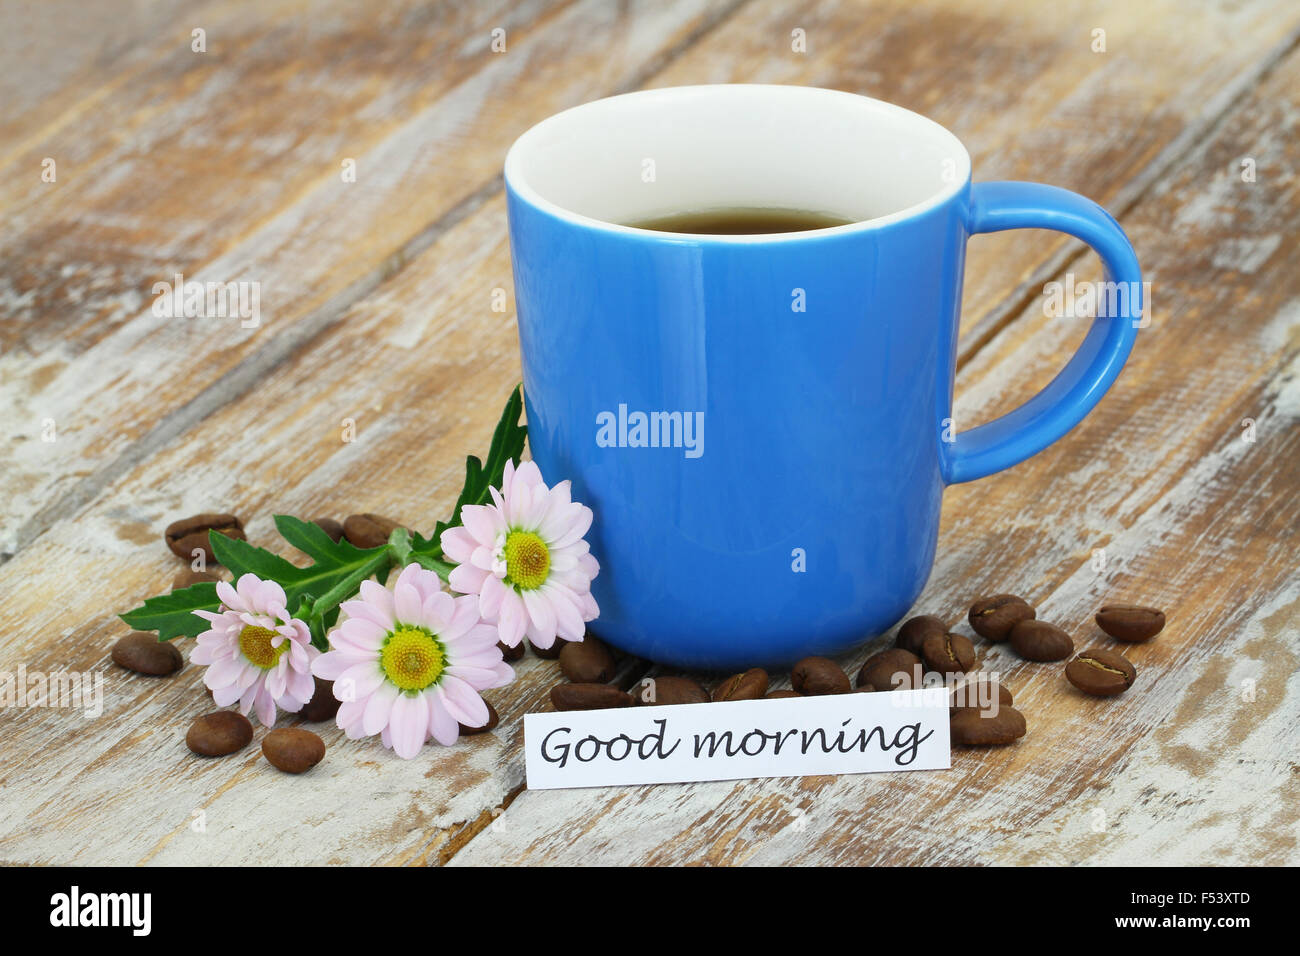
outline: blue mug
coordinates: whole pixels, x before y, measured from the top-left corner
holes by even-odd
[[[1134,251],[1115,219],[1092,201],[1051,186],[1011,182],[970,183],[970,155],[952,132],[898,106],[839,91],[771,85],[714,85],[650,90],[599,100],[556,114],[521,135],[505,159],[505,181],[531,454],[549,483],[571,478],[574,496],[596,512],[589,540],[602,569],[592,586],[601,611],[591,630],[627,652],[674,666],[727,670],[845,652],[898,622],[922,591],[933,564],[944,486],[988,476],[1045,449],[1081,420],[1116,379],[1139,327],[1141,278]],[[953,434],[951,414],[965,247],[970,235],[1014,228],[1049,228],[1077,237],[1097,251],[1121,295],[1108,297],[1078,351],[1054,380],[1026,404],[999,419]],[[705,235],[659,232],[628,225],[675,213],[757,207],[822,212],[852,221],[848,225],[766,235]]]

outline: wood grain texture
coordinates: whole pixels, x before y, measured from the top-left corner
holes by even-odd
[[[451,860],[722,862],[860,857],[864,807],[887,810],[897,791],[933,801],[933,780],[810,780],[560,795],[522,794],[521,715],[543,707],[556,665],[528,659],[515,683],[491,694],[504,722],[496,732],[405,764],[373,742],[350,743],[328,730],[326,762],[300,781],[274,773],[254,751],[224,761],[195,761],[180,743],[189,719],[206,710],[196,667],[166,681],[131,676],[107,664],[107,648],[125,629],[111,614],[165,586],[176,565],[159,538],[171,518],[220,505],[247,516],[250,539],[270,543],[272,510],[308,515],[375,510],[427,529],[455,499],[465,453],[481,450],[519,364],[512,316],[491,311],[493,289],[511,289],[503,204],[493,184],[439,214],[481,171],[493,177],[508,138],[534,118],[648,74],[654,84],[726,79],[717,70],[768,80],[779,63],[764,33],[796,17],[776,4],[754,3],[716,21],[695,7],[593,17],[591,5],[559,8],[535,27],[524,64],[483,67],[366,153],[409,163],[360,213],[316,190],[250,236],[234,239],[226,261],[261,262],[301,291],[322,280],[329,289],[287,302],[264,342],[230,344],[198,370],[190,351],[204,340],[154,342],[158,332],[131,319],[46,382],[10,394],[84,402],[99,392],[79,379],[113,383],[95,424],[59,465],[94,477],[84,501],[70,496],[0,573],[0,615],[17,625],[0,651],[0,668],[103,670],[108,698],[104,720],[47,709],[0,713],[9,756],[1,778],[0,859],[31,862],[439,862]],[[1294,731],[1296,696],[1272,667],[1276,627],[1295,628],[1294,594],[1278,584],[1294,474],[1260,464],[1295,447],[1274,441],[1296,413],[1287,356],[1295,353],[1294,250],[1271,237],[1294,231],[1295,187],[1284,159],[1295,135],[1291,60],[1248,110],[1235,110],[1211,147],[1151,186],[1138,214],[1124,219],[1172,317],[1201,326],[1230,313],[1193,352],[1184,327],[1157,323],[1102,410],[1062,444],[1013,473],[950,492],[929,608],[956,617],[971,592],[1007,583],[1062,620],[1084,620],[1093,600],[1129,587],[1173,606],[1196,594],[1239,602],[1145,650],[1144,677],[1193,638],[1211,650],[1223,620],[1256,636],[1264,732]],[[1130,809],[1118,836],[1150,834],[1153,852],[1166,853],[1186,819],[1207,821],[1210,803],[1234,795],[1236,784],[1214,783],[1195,812],[1124,787],[1129,750],[1083,734],[1102,709],[1062,716],[1062,733],[1080,741],[1040,768],[1028,758],[1060,704],[1057,684],[1021,667],[1009,676],[1030,715],[1032,738],[1010,752],[969,757],[970,775],[942,792],[972,805],[962,820],[981,836],[949,848],[936,829],[893,827],[893,859],[1046,857],[1100,851],[1084,837],[1074,849],[996,816],[1043,784],[1069,783],[1033,820],[1075,835],[1081,798],[1062,755],[1097,752],[1097,781]],[[959,380],[959,422],[978,421],[1022,400],[1063,362],[1082,328],[1028,312],[976,354]],[[831,23],[844,30],[856,20],[899,31],[896,44],[921,69],[916,45],[956,50],[993,41],[942,32],[942,8],[833,8]],[[1242,43],[1205,45],[1211,75],[1240,77],[1286,33],[1286,17],[1251,4],[1231,15]],[[1050,97],[1004,93],[978,164],[998,160],[997,129],[1012,140],[1050,110]],[[1134,165],[1089,164],[1058,142],[1081,191],[1099,194],[1150,169],[1145,150]],[[1022,262],[972,256],[971,285],[1012,295],[1027,273]],[[1173,142],[1205,106],[1182,94],[1189,76],[1163,75]],[[1268,855],[1293,853],[1294,821],[1250,814],[1212,823],[1250,835],[1265,822],[1282,834]],[[1242,143],[1258,149],[1263,190],[1240,195],[1229,181]],[[1241,744],[1277,798],[1295,800],[1279,764],[1252,738]],[[1185,755],[1175,726],[1159,741],[1168,711],[1144,711],[1136,727],[1152,734],[1161,760]],[[1244,407],[1255,411],[1261,440],[1246,453],[1227,442]],[[150,432],[150,417],[198,387],[208,398],[167,414],[168,432]],[[1215,579],[1182,559],[1191,534],[1218,563]],[[1073,101],[1107,103],[1121,85],[1096,79]],[[421,136],[465,149],[419,164]],[[1091,577],[1085,564],[1094,546],[1113,554],[1109,574]],[[1176,660],[1150,707],[1175,705]],[[116,444],[88,441],[105,422],[130,433]],[[364,271],[384,247],[406,250],[380,272]],[[134,364],[183,355],[190,363],[164,372]],[[1273,575],[1248,581],[1240,567],[1272,559]],[[931,69],[926,82],[947,94],[950,76]],[[1244,527],[1259,518],[1267,529],[1246,547]],[[831,58],[854,61],[866,33]],[[357,442],[340,441],[343,419],[356,420]],[[1205,262],[1227,283],[1205,290]],[[1215,749],[1207,760],[1221,771],[1233,760]],[[1171,769],[1158,785],[1187,789]],[[205,813],[206,833],[191,829],[196,809]],[[221,377],[244,377],[237,388],[221,389]],[[1056,176],[1007,168],[996,175]],[[348,229],[368,237],[349,248]],[[121,464],[95,472],[105,456]]]
[[[1087,699],[1063,681],[1061,666],[1020,662],[1005,646],[982,645],[982,668],[1002,672],[1029,722],[1030,734],[1013,748],[958,751],[948,772],[572,791],[524,791],[503,815],[506,826],[481,834],[452,860],[453,865],[513,864],[1294,863],[1300,860],[1300,783],[1293,749],[1281,744],[1300,731],[1299,581],[1295,563],[1300,528],[1300,248],[1277,240],[1300,224],[1300,186],[1293,145],[1300,130],[1300,57],[1292,56],[1183,168],[1163,181],[1124,223],[1154,283],[1154,317],[1121,379],[1099,408],[1062,443],[1007,474],[949,491],[934,577],[915,609],[958,621],[974,596],[1004,589],[1027,596],[1043,618],[1069,626],[1079,647],[1105,639],[1090,618],[1108,600],[1147,603],[1168,609],[1170,624],[1153,643],[1124,649],[1140,672],[1134,689],[1116,700]],[[1044,317],[1041,307],[1004,332],[959,377],[960,420],[983,419],[1023,400],[1053,372],[1080,337],[1079,320]],[[1241,181],[1240,157],[1260,157],[1258,181]],[[850,672],[882,639],[844,661]],[[1245,419],[1255,421],[1255,442],[1242,440]],[[1095,566],[1095,549],[1105,550],[1105,568]],[[1079,280],[1099,277],[1083,262]]]
[[[557,9],[533,26],[507,31],[507,54],[487,50],[493,23],[514,23],[534,8],[511,4],[508,18],[491,5],[452,5],[453,17],[419,7],[408,25],[370,18],[362,7],[333,19],[316,10],[303,22],[289,18],[282,27],[244,18],[243,43],[228,51],[226,65],[196,65],[188,47],[144,82],[138,114],[118,106],[131,120],[105,119],[99,154],[72,160],[102,170],[102,175],[69,178],[56,192],[17,210],[9,248],[0,240],[13,321],[4,323],[0,402],[9,459],[0,507],[0,554],[11,553],[41,532],[54,517],[89,501],[118,475],[256,382],[498,189],[504,146],[532,123],[571,105],[633,86],[725,10],[700,1],[616,6],[589,1]],[[152,285],[180,272],[190,281],[259,282],[262,322],[252,330],[223,318],[161,319],[152,314]],[[300,60],[280,65],[290,38],[308,45]],[[357,159],[357,182],[342,182],[340,162]],[[59,441],[39,440],[46,420],[56,422]],[[140,127],[126,140],[117,135],[121,123]],[[411,46],[390,46],[394,32]]]

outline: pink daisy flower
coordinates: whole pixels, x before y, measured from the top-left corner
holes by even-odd
[[[456,743],[460,724],[476,728],[485,724],[490,714],[478,692],[510,683],[515,672],[503,659],[495,627],[482,623],[474,597],[455,598],[442,590],[438,575],[413,563],[402,570],[391,590],[371,580],[360,584],[360,599],[340,604],[347,618],[329,634],[331,649],[317,658],[311,670],[319,678],[334,681],[335,696],[342,702],[335,720],[351,740],[380,733],[384,744],[405,759],[414,758],[430,737],[447,746]]]
[[[193,612],[211,622],[211,629],[200,634],[190,660],[207,667],[203,678],[219,707],[238,702],[240,712],[245,715],[254,708],[259,721],[268,728],[274,725],[277,707],[287,712],[298,712],[312,696],[315,686],[311,673],[311,663],[321,653],[311,645],[308,624],[287,614],[285,593],[280,585],[248,573],[241,576],[234,587],[223,581],[216,585],[221,604],[217,612],[198,610]]]
[[[558,636],[568,641],[582,641],[586,622],[595,619],[600,611],[589,589],[600,568],[584,537],[594,518],[590,508],[571,500],[569,480],[548,489],[535,463],[528,461],[515,468],[513,462],[506,463],[501,491],[491,488],[494,505],[465,505],[461,511],[462,526],[446,530],[439,539],[445,556],[458,565],[449,576],[449,586],[465,595],[478,595],[478,607],[483,619],[497,624],[501,642],[516,647],[524,635],[538,648],[550,648]]]

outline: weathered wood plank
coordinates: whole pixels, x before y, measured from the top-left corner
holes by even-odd
[[[1044,617],[1070,626],[1080,645],[1103,638],[1090,615],[1106,600],[1134,600],[1167,608],[1171,623],[1154,643],[1125,649],[1140,670],[1136,688],[1114,701],[1085,699],[1063,680],[1061,666],[1023,663],[1004,647],[982,647],[982,667],[1003,672],[1030,724],[1030,734],[1012,749],[956,752],[950,772],[520,794],[497,827],[474,838],[452,863],[633,863],[1294,863],[1300,860],[1300,785],[1290,741],[1300,728],[1300,685],[1294,636],[1300,629],[1300,588],[1295,564],[1300,514],[1300,251],[1283,240],[1300,222],[1300,175],[1287,158],[1299,131],[1300,56],[1292,56],[1188,165],[1170,177],[1124,221],[1154,281],[1154,316],[1123,376],[1099,409],[1063,443],[1009,473],[949,492],[935,575],[917,609],[959,620],[973,596],[1001,589],[1026,594]],[[978,420],[1017,404],[1049,378],[1081,335],[1081,321],[1048,317],[1029,310],[959,376],[960,421]],[[1241,181],[1239,159],[1258,157],[1258,182]],[[1079,280],[1099,278],[1087,262],[1076,263]],[[1246,419],[1255,422],[1254,443],[1243,440]],[[845,661],[852,668],[884,639]]]
[[[532,7],[518,7],[508,16],[487,5],[452,5],[458,15],[419,14],[408,30],[354,8],[340,23],[318,14],[273,30],[249,24],[227,66],[192,66],[188,49],[160,76],[146,77],[135,137],[120,143],[114,120],[100,138],[102,153],[72,158],[98,171],[17,212],[0,276],[12,304],[0,366],[0,416],[11,431],[0,524],[0,554],[11,553],[63,513],[92,499],[110,480],[255,382],[495,191],[505,147],[522,129],[559,109],[631,86],[728,11],[701,1],[613,6],[589,0],[559,10],[533,28],[508,33],[506,54],[487,50],[494,22],[517,23]],[[153,285],[181,271],[189,281],[258,283],[262,325],[246,330],[235,318],[167,319],[152,315]],[[297,34],[319,37],[302,61],[267,72]],[[342,182],[340,161],[357,159],[357,182]],[[410,45],[390,46],[386,37],[395,31]],[[40,440],[52,420],[59,440]],[[210,134],[194,117],[213,116]]]
[[[203,9],[186,0],[160,0],[146,4],[86,4],[71,0],[48,0],[40,4],[6,4],[0,7],[0,60],[6,67],[0,78],[0,166],[4,170],[4,155],[15,151],[29,140],[43,140],[52,123],[62,120],[69,112],[86,114],[126,77],[143,69],[166,43],[174,43],[174,36],[187,35],[194,25],[207,21]],[[39,181],[39,167],[26,172]]]

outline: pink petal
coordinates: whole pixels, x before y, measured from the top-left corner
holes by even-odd
[[[402,759],[411,759],[417,756],[429,732],[431,715],[429,709],[429,704],[423,694],[410,695],[402,693],[397,696],[393,704],[388,726],[394,750]]]
[[[370,736],[380,732],[388,726],[393,708],[395,702],[401,694],[400,690],[395,685],[386,682],[369,697],[364,707],[362,727],[366,735]]]
[[[224,607],[242,611],[250,610],[248,604],[229,582],[219,581],[216,587],[217,594]]]
[[[494,509],[488,506],[474,505],[464,505],[461,514],[463,526],[479,544],[491,546],[495,539],[498,528],[498,517]]]
[[[530,460],[520,464],[514,474],[514,487],[518,488],[521,482],[526,488],[545,484],[537,464]]]
[[[276,717],[276,709],[274,699],[263,683],[263,685],[256,695],[255,702],[256,715],[264,727],[269,728],[273,727]]]
[[[459,737],[459,728],[458,723],[452,715],[446,705],[445,698],[440,687],[435,687],[430,695],[429,723],[427,729],[434,739],[444,746],[452,746]]]
[[[511,589],[507,589],[499,611],[498,628],[500,640],[509,647],[516,647],[522,639],[527,626],[527,616],[525,612],[523,603],[518,594]]]
[[[582,640],[585,630],[581,612],[576,602],[576,595],[571,599],[566,590],[548,585],[541,589],[551,597],[551,605],[556,617],[556,628],[559,635],[570,642]]]
[[[460,564],[468,563],[478,544],[472,535],[463,527],[453,527],[444,531],[440,538],[440,543],[445,556],[455,563]]]
[[[415,625],[420,623],[422,601],[418,590],[406,571],[403,571],[394,585],[393,592],[396,620],[402,623]],[[409,567],[418,567],[413,564]]]
[[[443,690],[442,700],[450,713],[459,723],[469,727],[481,727],[488,721],[489,713],[486,705],[475,689],[463,680],[453,675],[447,674],[438,686]]]
[[[527,630],[530,641],[537,643],[533,638],[550,639],[545,643],[538,643],[543,648],[553,645],[557,630],[556,614],[550,601],[542,591],[540,589],[523,591],[521,596],[532,626]]]
[[[448,578],[448,584],[454,590],[463,594],[478,594],[485,580],[489,576],[489,572],[469,564],[461,564],[452,570]]]
[[[313,661],[311,667],[311,674],[324,680],[334,681],[344,673],[354,662],[347,659],[337,651],[331,651],[322,654]]]
[[[507,589],[502,580],[492,574],[485,578],[479,594],[479,612],[482,618],[487,621],[492,621],[496,619]]]
[[[565,531],[554,541],[549,543],[550,547],[557,549],[563,548],[584,537],[591,525],[593,518],[593,511],[585,506],[577,505],[578,511]]]
[[[341,603],[340,607],[349,619],[362,620],[375,624],[384,633],[391,631],[395,622],[391,614],[385,609],[361,600],[349,600]]]
[[[362,600],[383,614],[385,619],[389,622],[388,626],[390,630],[395,619],[395,606],[392,592],[378,582],[371,580],[366,580],[361,583],[359,590]],[[350,611],[348,616],[352,616]]]

